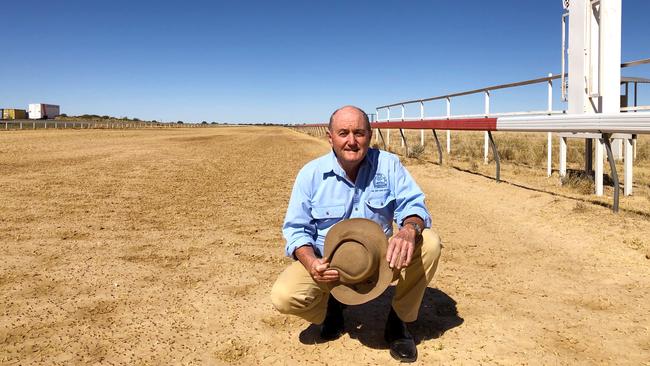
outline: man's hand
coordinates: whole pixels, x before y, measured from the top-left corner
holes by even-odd
[[[386,255],[386,259],[389,263],[389,267],[395,269],[399,269],[407,267],[410,263],[415,249],[416,235],[415,229],[410,225],[406,225],[401,228],[399,232],[390,239]]]
[[[339,280],[339,274],[337,270],[333,269],[329,269],[329,263],[322,260],[316,257],[312,245],[305,245],[298,248],[294,253],[296,257],[303,265],[315,281],[319,283],[332,283]]]
[[[339,274],[337,270],[333,269],[329,269],[329,263],[322,260],[318,258],[314,258],[309,267],[308,270],[311,276],[316,282],[323,283],[331,283],[335,282],[339,280]]]

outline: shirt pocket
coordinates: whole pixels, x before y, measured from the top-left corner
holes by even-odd
[[[366,199],[365,204],[372,210],[380,210],[388,208],[391,203],[395,201],[395,198],[389,190],[385,192],[379,192],[370,194]]]
[[[344,205],[333,205],[329,206],[313,206],[311,210],[312,218],[313,216],[317,229],[320,231],[328,228],[342,219],[345,215],[346,209]]]

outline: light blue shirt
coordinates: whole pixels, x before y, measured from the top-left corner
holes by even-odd
[[[286,240],[285,252],[287,256],[293,257],[294,251],[301,246],[309,244],[313,246],[317,256],[322,257],[324,241],[328,231],[335,223],[347,218],[368,218],[380,224],[387,237],[392,236],[392,220],[400,226],[406,217],[416,215],[423,219],[426,228],[431,228],[431,217],[426,207],[424,194],[401,163],[396,155],[375,149],[370,149],[360,166],[355,184],[348,180],[333,151],[306,164],[298,173],[289,203],[283,227],[283,234]]]

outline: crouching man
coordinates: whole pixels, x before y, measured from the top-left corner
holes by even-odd
[[[330,118],[327,136],[333,151],[306,164],[299,172],[294,185],[283,227],[287,255],[297,260],[281,273],[273,287],[271,295],[273,306],[282,313],[296,315],[314,324],[321,324],[321,337],[325,340],[337,339],[345,330],[341,302],[352,305],[368,301],[380,295],[391,281],[396,281],[396,288],[386,323],[384,335],[393,357],[404,362],[416,361],[417,353],[415,343],[404,322],[416,321],[424,293],[436,270],[441,249],[440,238],[431,229],[431,217],[425,205],[423,193],[395,155],[369,148],[372,132],[366,113],[354,106],[345,106],[335,111]],[[374,240],[373,230],[379,230],[384,242]],[[392,221],[398,223],[399,231],[393,236]],[[382,260],[374,262],[379,252]]]

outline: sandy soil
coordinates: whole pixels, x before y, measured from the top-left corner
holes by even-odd
[[[281,224],[295,174],[304,163],[328,151],[326,142],[283,128],[250,127],[143,131],[19,131],[0,133],[0,292],[0,364],[306,364],[393,364],[381,336],[391,290],[373,302],[345,310],[347,332],[340,340],[318,344],[316,328],[299,319],[276,314],[269,302],[269,291],[278,273],[291,261],[282,255]],[[426,294],[418,321],[411,328],[417,339],[422,364],[650,364],[650,223],[647,217],[628,212],[616,215],[604,207],[548,191],[527,189],[443,165],[408,160],[407,166],[427,195],[428,204],[445,247],[436,278]]]

